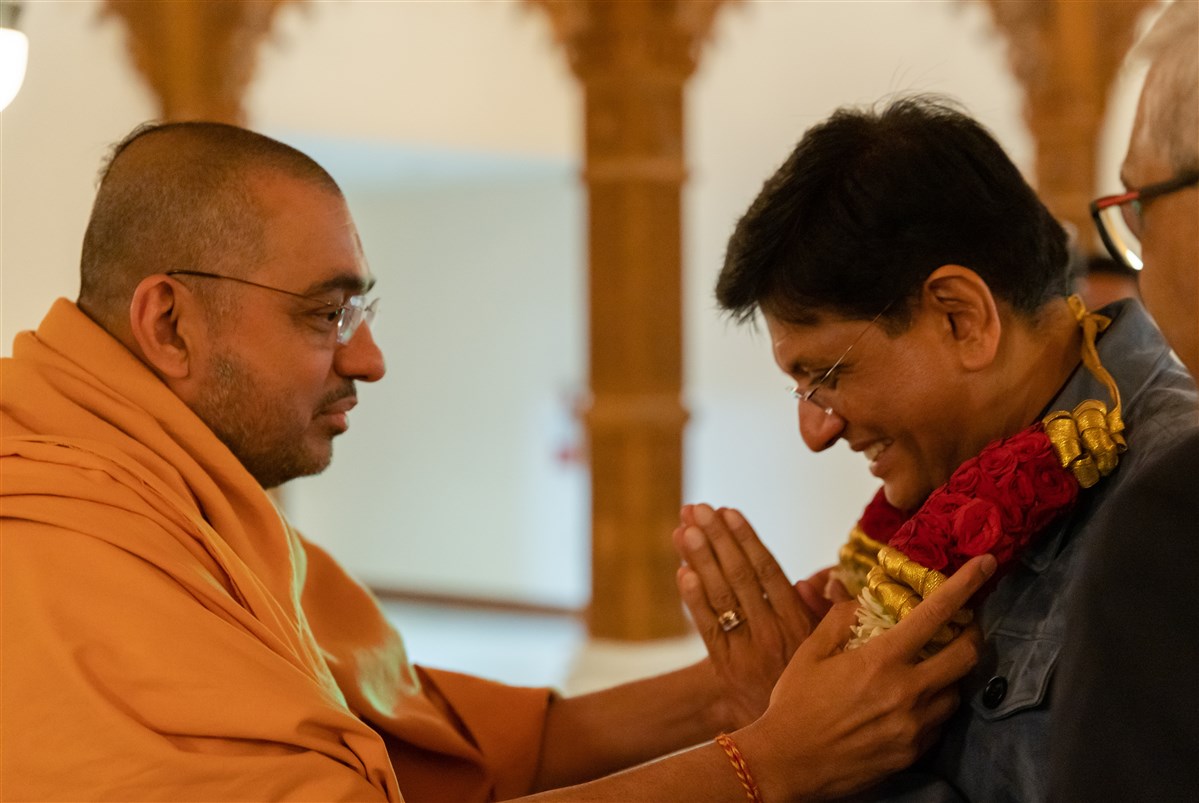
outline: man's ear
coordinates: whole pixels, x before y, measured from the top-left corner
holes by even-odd
[[[192,357],[191,334],[185,326],[185,316],[178,286],[168,277],[162,274],[154,274],[143,279],[134,290],[129,313],[132,338],[137,345],[140,357],[154,370],[166,379],[184,379],[190,374]],[[192,304],[191,315],[195,316],[198,312]]]
[[[997,355],[1002,331],[1002,324],[995,298],[984,280],[974,271],[959,265],[944,265],[935,270],[925,281],[922,288],[922,300],[924,307],[941,319],[944,333],[960,357],[961,365],[968,370],[980,370],[990,365]]]

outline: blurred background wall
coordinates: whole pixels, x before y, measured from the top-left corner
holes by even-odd
[[[467,2],[362,2],[330,0],[284,5],[263,45],[244,102],[248,125],[309,151],[343,184],[384,299],[375,332],[388,357],[388,376],[366,389],[328,472],[284,487],[283,502],[299,527],[376,588],[574,610],[589,600],[588,479],[576,409],[587,390],[585,204],[579,181],[582,140],[581,92],[542,10],[514,0]],[[762,331],[732,327],[715,310],[711,292],[733,224],[804,131],[842,104],[872,103],[905,92],[936,92],[953,96],[988,126],[1031,178],[1034,146],[1022,112],[1023,96],[986,3],[962,0],[871,2],[774,2],[751,0],[721,9],[686,93],[685,140],[689,176],[683,194],[685,401],[692,415],[685,435],[683,499],[742,508],[794,578],[827,565],[876,486],[861,459],[842,447],[816,457],[805,450],[796,433],[795,410]],[[15,332],[35,326],[53,298],[77,294],[77,259],[98,168],[108,146],[159,109],[127,52],[125,27],[96,0],[25,2],[21,25],[32,43],[26,85],[0,118],[0,338],[7,355]],[[1113,191],[1142,73],[1131,69],[1116,76],[1100,135],[1096,192]]]

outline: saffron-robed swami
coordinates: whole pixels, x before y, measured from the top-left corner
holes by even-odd
[[[140,361],[66,299],[57,301],[37,331],[22,333],[0,368],[3,397],[0,502],[5,523],[0,545],[0,620],[6,642],[23,646],[3,653],[0,774],[5,799],[157,799],[462,800],[511,797],[527,792],[534,774],[549,690],[513,688],[457,674],[411,666],[401,641],[368,591],[288,525],[257,482],[199,418]]]

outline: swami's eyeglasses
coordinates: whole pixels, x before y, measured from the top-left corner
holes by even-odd
[[[1153,199],[1173,193],[1199,183],[1199,171],[1186,171],[1168,180],[1119,194],[1106,196],[1094,200],[1090,205],[1090,211],[1102,240],[1112,257],[1123,265],[1138,271],[1143,268],[1141,249],[1142,216],[1145,205]]]
[[[797,382],[788,388],[790,395],[800,403],[811,402],[817,406],[826,416],[831,416],[833,412],[832,405],[824,402],[816,397],[817,392],[822,390],[829,381],[835,376],[837,371],[849,355],[867,333],[889,310],[894,305],[894,300],[885,306],[860,332],[836,361],[814,382],[804,388]]]
[[[353,295],[341,305],[314,297],[232,276],[208,272],[189,270],[172,270],[166,272],[166,276],[186,276],[226,280],[290,296],[327,307],[328,323],[335,325],[337,343],[341,345],[348,344],[359,327],[364,323],[368,325],[372,322],[378,309],[379,299],[368,300],[365,294]]]

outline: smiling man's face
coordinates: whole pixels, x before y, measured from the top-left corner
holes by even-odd
[[[956,369],[953,355],[946,352],[944,334],[938,326],[939,317],[917,311],[911,326],[899,334],[888,333],[881,323],[827,316],[814,324],[793,324],[768,314],[764,315],[771,336],[774,358],[780,369],[803,387],[822,375],[854,343],[828,384],[812,401],[800,401],[798,411],[799,431],[806,445],[817,453],[842,440],[866,458],[871,473],[882,481],[888,502],[902,510],[916,509],[935,488],[946,482],[953,471],[989,441],[991,433],[977,424],[988,419],[984,411],[972,411],[966,376]]]

